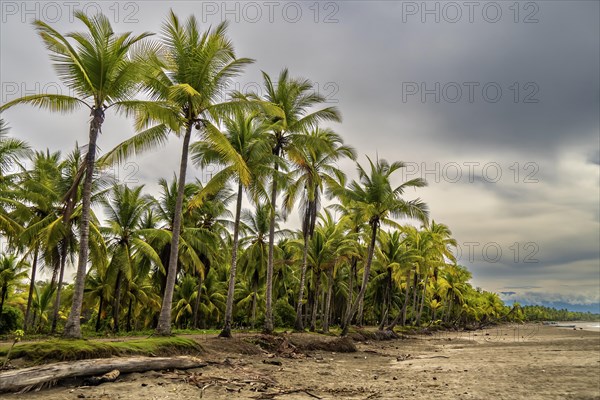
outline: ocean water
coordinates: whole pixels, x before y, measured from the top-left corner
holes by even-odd
[[[588,321],[584,322],[580,321],[576,321],[574,322],[559,322],[559,324],[564,325],[575,325],[578,330],[580,329],[585,330],[591,331],[600,332],[600,322],[590,322]],[[574,329],[572,328],[559,328],[562,329]]]

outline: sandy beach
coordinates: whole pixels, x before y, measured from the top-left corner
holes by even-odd
[[[213,337],[195,336],[207,351],[200,356],[210,364],[203,368],[187,371],[149,372],[124,375],[115,382],[93,387],[82,387],[80,382],[71,382],[39,392],[4,396],[8,399],[49,400],[86,398],[91,399],[287,399],[432,399],[436,398],[467,399],[600,399],[600,331],[562,328],[530,324],[526,325],[507,325],[479,331],[420,335],[397,340],[357,342],[357,352],[343,353],[316,350],[290,354],[272,354],[247,342],[248,337],[238,337],[229,341]],[[314,340],[315,334],[290,334],[296,340]]]

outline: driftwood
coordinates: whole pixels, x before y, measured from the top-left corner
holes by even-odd
[[[196,357],[184,356],[176,357],[138,357],[95,359],[76,361],[62,362],[8,371],[0,373],[0,393],[5,392],[24,390],[25,391],[34,387],[67,378],[90,376],[104,374],[110,371],[117,370],[121,373],[142,372],[151,370],[178,369],[186,369],[202,367],[208,365]]]
[[[120,372],[117,368],[101,376],[95,376],[84,379],[84,380],[83,384],[89,386],[95,386],[108,382],[114,382],[120,376]]]

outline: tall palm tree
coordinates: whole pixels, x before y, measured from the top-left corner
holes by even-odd
[[[39,234],[41,230],[59,217],[60,199],[62,195],[59,185],[61,173],[61,161],[59,152],[50,153],[50,151],[37,151],[30,155],[31,168],[21,174],[19,185],[13,188],[11,197],[18,199],[21,205],[11,214],[23,223],[24,228],[19,236],[19,240],[33,255],[31,266],[30,282],[27,305],[25,315],[24,328],[27,329],[30,319],[37,271],[40,266],[38,261],[46,261],[54,268],[53,277],[58,273],[60,261],[56,249],[56,245],[60,240],[49,232],[45,235]]]
[[[428,210],[426,204],[419,199],[407,201],[400,197],[409,188],[426,187],[426,182],[420,178],[413,179],[393,188],[391,182],[391,175],[405,166],[402,162],[389,163],[383,159],[379,159],[374,163],[368,158],[370,166],[369,174],[359,163],[357,165],[359,180],[352,182],[344,194],[358,205],[360,212],[364,213],[370,227],[370,238],[360,291],[346,314],[342,324],[342,335],[347,334],[350,323],[355,314],[359,311],[359,323],[362,316],[363,302],[369,278],[378,232],[381,224],[394,224],[390,217],[396,218],[403,217],[416,218],[422,221],[426,221],[428,217]]]
[[[344,173],[337,167],[336,162],[342,158],[347,157],[353,160],[356,158],[356,151],[350,146],[344,145],[341,136],[329,129],[321,129],[317,128],[302,137],[303,146],[296,147],[289,150],[289,158],[295,167],[292,171],[291,176],[292,183],[288,185],[284,202],[284,212],[289,212],[293,206],[298,196],[301,196],[302,234],[304,243],[302,255],[302,262],[295,323],[295,330],[303,331],[302,312],[303,299],[307,264],[307,257],[309,242],[314,232],[317,216],[320,210],[322,194],[325,186],[336,179],[340,180],[344,179]]]
[[[72,306],[64,331],[64,337],[81,338],[80,319],[89,249],[89,232],[92,186],[96,156],[96,143],[104,122],[106,110],[114,106],[118,108],[123,101],[129,99],[135,94],[141,71],[139,60],[131,56],[132,47],[151,34],[147,32],[133,37],[131,33],[115,34],[107,17],[101,13],[90,17],[80,11],[75,11],[74,16],[86,26],[88,32],[76,32],[63,35],[44,22],[37,20],[33,23],[50,53],[59,78],[76,96],[57,94],[39,94],[27,96],[14,100],[0,107],[0,112],[18,104],[30,104],[37,107],[59,112],[71,112],[85,106],[90,110],[89,139],[85,164],[85,172],[80,229],[80,245],[77,272]]]
[[[149,94],[155,106],[141,102],[129,104],[136,108],[137,129],[147,128],[131,139],[118,146],[105,161],[120,160],[129,155],[166,141],[169,129],[183,138],[178,188],[172,229],[173,233],[170,249],[166,287],[156,332],[159,336],[171,333],[171,310],[176,277],[179,244],[182,221],[182,211],[190,143],[193,129],[201,131],[205,140],[212,141],[225,159],[236,160],[239,156],[213,123],[219,121],[224,114],[241,105],[237,100],[219,102],[231,79],[240,74],[253,60],[246,58],[236,58],[233,45],[226,35],[227,23],[223,23],[202,33],[194,16],[190,17],[184,25],[172,11],[164,25],[160,43],[161,47],[150,59],[147,65],[146,82]],[[248,181],[248,173],[244,170],[243,180]]]
[[[273,125],[271,129],[271,139],[272,153],[275,158],[283,159],[287,151],[296,145],[297,139],[305,132],[316,127],[320,121],[341,121],[340,112],[334,107],[328,107],[311,112],[311,108],[318,107],[327,100],[315,91],[313,83],[306,79],[290,77],[288,70],[284,69],[280,73],[276,84],[267,73],[263,72],[265,91],[264,100],[279,107],[282,113],[270,116],[270,121]],[[282,161],[277,159],[274,163],[274,170],[271,185],[270,205],[271,209],[269,236],[269,250],[267,270],[265,321],[264,331],[270,334],[273,330],[272,305],[272,294],[275,236],[276,205],[278,193],[278,171]]]
[[[219,150],[211,142],[199,142],[192,147],[192,157],[201,167],[213,164],[221,165],[225,164],[223,169],[211,180],[211,184],[218,186],[225,184],[229,179],[234,179],[237,187],[237,196],[233,230],[233,240],[224,326],[219,337],[231,337],[231,329],[239,244],[240,221],[244,188],[249,189],[253,197],[259,197],[262,192],[262,178],[268,171],[270,152],[266,134],[268,128],[258,113],[252,113],[242,110],[238,110],[230,117],[225,119],[224,124],[226,130],[225,135],[232,147],[239,155],[239,159],[232,163],[226,164]],[[245,168],[251,173],[251,180],[246,185],[242,178]],[[190,206],[194,207],[200,198],[192,199]]]

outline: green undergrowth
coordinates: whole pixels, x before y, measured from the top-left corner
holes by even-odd
[[[22,358],[34,364],[39,364],[57,361],[66,361],[97,358],[106,358],[116,356],[141,355],[150,356],[167,356],[186,354],[195,355],[203,351],[202,347],[195,340],[179,337],[154,337],[150,338],[121,341],[73,340],[59,339],[54,339],[43,341],[17,344],[10,355],[10,359]],[[10,345],[0,346],[0,360],[6,357]]]

